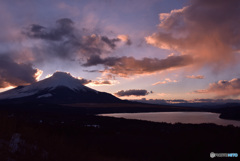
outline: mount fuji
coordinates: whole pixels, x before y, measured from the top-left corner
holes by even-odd
[[[83,85],[81,80],[75,78],[68,73],[62,72],[56,72],[50,77],[45,79],[27,86],[19,86],[13,89],[0,93],[0,102],[3,103],[54,103],[58,104],[67,103],[116,103],[125,102],[108,93],[100,92],[90,88]]]

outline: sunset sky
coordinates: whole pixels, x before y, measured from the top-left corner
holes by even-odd
[[[21,85],[30,84],[48,77],[57,71],[68,72],[84,81],[86,85],[97,90],[111,93],[123,99],[165,99],[169,100],[182,99],[186,100],[209,99],[239,99],[240,91],[240,0],[234,0],[50,0],[33,1],[25,0],[20,1],[14,0],[0,0],[0,91]]]

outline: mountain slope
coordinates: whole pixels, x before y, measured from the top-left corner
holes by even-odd
[[[28,102],[35,103],[106,103],[121,102],[123,101],[110,94],[104,92],[100,92],[92,89],[83,85],[82,86],[82,81],[71,76],[70,74],[62,72],[56,72],[50,77],[38,82],[32,84],[27,86],[20,86],[2,93],[0,93],[0,102],[9,103],[9,102],[14,103],[30,103]]]

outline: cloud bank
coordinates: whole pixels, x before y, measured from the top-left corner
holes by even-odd
[[[76,27],[74,23],[71,19],[67,18],[58,19],[53,27],[46,27],[39,24],[34,24],[30,25],[23,30],[21,34],[25,35],[26,39],[41,40],[41,42],[36,45],[32,47],[33,53],[35,53],[36,60],[40,60],[39,56],[40,54],[43,61],[50,58],[58,58],[66,60],[78,60],[82,59],[87,58],[92,55],[105,55],[110,53],[116,49],[117,43],[121,41],[126,42],[127,45],[131,45],[131,41],[128,35],[119,35],[113,38],[110,38],[107,36],[90,33],[86,30],[82,29],[78,29],[81,27]]]
[[[188,65],[192,63],[192,61],[191,57],[184,55],[180,56],[170,56],[165,59],[149,58],[143,58],[142,60],[138,60],[133,57],[112,57],[102,58],[99,56],[91,56],[83,66],[88,67],[90,66],[103,65],[106,67],[105,71],[122,77],[127,77],[132,75],[141,74],[147,74],[156,72],[168,69],[179,67],[183,67]]]
[[[63,18],[56,21],[56,26],[53,28],[51,28],[49,29],[38,24],[33,24],[28,27],[26,31],[23,31],[24,34],[32,38],[38,38],[47,40],[58,41],[63,40],[64,37],[74,37],[74,30],[75,30],[73,21],[72,20],[67,18]]]
[[[16,62],[11,58],[5,54],[4,55],[0,55],[0,88],[4,88],[10,86],[14,86],[25,85],[33,83],[37,81],[37,77],[41,74],[40,70],[36,69],[33,68],[31,64],[27,64],[19,63]]]
[[[169,13],[163,13],[159,14],[160,20],[159,31],[155,33],[150,36],[146,37],[146,42],[154,46],[164,49],[171,49],[176,50],[184,54],[191,56],[195,59],[195,65],[199,66],[206,65],[210,65],[215,67],[213,68],[220,68],[233,63],[235,59],[235,53],[240,51],[240,22],[240,10],[239,8],[240,4],[240,0],[232,0],[228,1],[224,0],[192,0],[190,5],[181,9],[173,10]]]
[[[211,83],[207,89],[197,90],[193,92],[197,93],[212,93],[216,95],[218,97],[229,97],[234,96],[232,97],[239,96],[240,94],[240,78],[235,78],[233,79],[228,81],[226,80],[221,80],[215,83]]]

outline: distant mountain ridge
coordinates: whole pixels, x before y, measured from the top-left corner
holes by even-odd
[[[83,85],[81,80],[75,78],[68,73],[62,72],[56,72],[50,77],[30,85],[24,86],[20,86],[10,90],[0,93],[0,102],[7,103],[113,103],[124,102],[113,95],[104,92],[100,92],[90,88]]]

